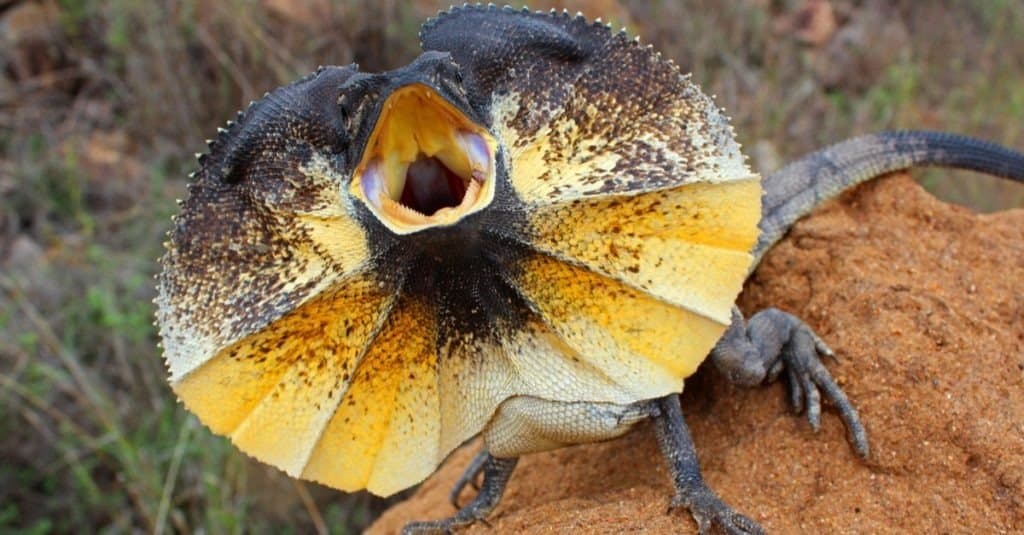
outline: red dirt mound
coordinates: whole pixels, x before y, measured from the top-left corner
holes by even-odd
[[[788,238],[771,252],[747,286],[740,303],[747,313],[772,305],[803,317],[836,351],[842,360],[827,365],[860,411],[873,450],[867,462],[854,456],[837,415],[827,408],[818,434],[788,409],[783,385],[751,389],[735,388],[709,367],[687,382],[683,403],[707,481],[725,500],[773,533],[1022,532],[1024,523],[1024,209],[983,216],[937,201],[904,175],[867,183],[798,224]],[[695,525],[685,512],[665,513],[672,487],[649,426],[643,425],[619,440],[524,457],[488,527],[475,526],[470,533],[614,533],[628,531],[659,533],[695,532]],[[370,529],[370,533],[393,533],[409,520],[440,518],[453,512],[445,496],[476,449],[460,451],[408,501],[391,509]]]

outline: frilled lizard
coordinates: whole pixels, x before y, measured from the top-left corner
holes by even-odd
[[[441,14],[422,26],[423,55],[404,68],[380,74],[360,73],[355,66],[328,67],[263,97],[211,142],[171,231],[158,288],[157,316],[172,388],[212,431],[229,436],[241,450],[290,474],[341,489],[388,495],[422,481],[457,447],[478,434],[486,445],[455,491],[483,473],[482,488],[473,501],[446,520],[410,524],[406,531],[445,531],[482,519],[495,507],[521,454],[620,436],[639,420],[653,418],[678,491],[671,505],[689,508],[703,532],[715,524],[728,532],[758,532],[757,524],[729,508],[704,484],[676,394],[707,355],[732,380],[749,386],[787,377],[793,399],[817,428],[822,393],[837,407],[859,455],[868,454],[867,437],[854,409],[820,361],[831,351],[801,320],[776,309],[764,310],[745,321],[733,303],[749,271],[798,218],[853,184],[890,171],[925,164],[967,168],[1024,180],[1024,156],[985,142],[938,133],[900,132],[855,138],[805,158],[762,180],[749,169],[723,112],[670,62],[635,40],[577,16],[465,6]]]

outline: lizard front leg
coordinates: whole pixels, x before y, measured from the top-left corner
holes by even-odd
[[[675,494],[670,507],[686,507],[698,524],[699,533],[704,535],[716,526],[729,535],[754,534],[764,533],[759,525],[751,519],[736,512],[726,504],[707,486],[702,477],[691,436],[683,418],[678,395],[672,394],[656,401],[657,412],[654,416],[659,445],[672,473],[675,490]]]
[[[822,356],[835,358],[834,353],[802,320],[786,312],[773,308],[762,310],[745,321],[741,312],[734,307],[730,327],[712,350],[711,359],[719,370],[735,384],[750,386],[772,382],[784,373],[788,383],[791,404],[796,412],[806,411],[809,423],[816,432],[820,426],[821,394],[835,405],[849,432],[849,439],[855,451],[862,457],[867,457],[869,450],[866,432],[855,409],[843,391],[835,382],[822,362]]]
[[[551,449],[569,444],[606,440],[623,434],[637,422],[648,417],[655,420],[659,445],[672,474],[675,492],[670,508],[686,507],[696,519],[701,533],[705,533],[715,525],[728,534],[763,533],[754,521],[737,513],[718,498],[703,480],[692,441],[681,412],[678,394],[673,394],[663,398],[642,401],[627,405],[586,402],[567,403],[528,397],[513,398],[502,405],[495,419],[484,433],[485,442],[503,452],[520,454]],[[489,493],[488,465],[495,457],[486,449],[477,454],[452,489],[449,500],[458,508],[457,498],[463,489],[474,482],[481,470],[485,477],[478,497]],[[458,524],[448,521],[411,525],[418,528],[446,529],[471,523],[469,519]],[[464,511],[472,507],[472,503],[455,515],[470,518]]]

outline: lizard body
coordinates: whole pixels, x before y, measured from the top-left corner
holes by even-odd
[[[758,178],[747,167],[722,112],[671,63],[637,42],[577,16],[466,6],[442,14],[422,27],[423,55],[407,67],[381,74],[360,73],[355,67],[329,67],[267,96],[231,125],[205,158],[171,236],[158,286],[158,320],[175,393],[215,431],[229,436],[243,450],[294,475],[344,489],[390,494],[423,480],[457,446],[479,433],[487,446],[459,483],[464,486],[482,471],[484,488],[449,520],[411,524],[406,531],[445,531],[484,518],[496,505],[520,454],[619,436],[644,418],[653,418],[678,491],[672,505],[688,507],[703,530],[716,524],[730,532],[757,532],[758,526],[723,503],[703,482],[676,394],[707,354],[733,381],[756,385],[786,373],[816,427],[820,412],[820,390],[839,407],[858,453],[867,454],[867,441],[858,417],[817,357],[830,351],[799,319],[770,308],[745,321],[732,304],[752,264],[802,215],[848,186],[886,171],[924,163],[974,168],[1022,180],[1024,156],[997,147],[930,133],[898,133],[857,140],[809,157],[765,179],[763,203]]]

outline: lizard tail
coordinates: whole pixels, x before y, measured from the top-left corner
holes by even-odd
[[[990,142],[953,134],[929,131],[894,131],[851,138],[810,154],[765,177],[763,183],[762,218],[760,222],[761,234],[753,251],[754,261],[751,270],[758,264],[765,253],[786,234],[793,224],[823,203],[858,184],[888,173],[916,166],[936,166],[972,170],[1024,183],[1024,154]]]

